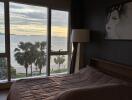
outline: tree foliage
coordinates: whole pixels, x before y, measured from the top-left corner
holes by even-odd
[[[59,69],[60,69],[60,65],[64,63],[65,61],[65,56],[63,55],[58,55],[55,59],[54,57],[54,62],[59,65]]]
[[[15,60],[21,65],[25,67],[26,71],[26,77],[28,74],[28,70],[27,72],[29,65],[31,69],[31,76],[32,74],[32,66],[33,64],[37,66],[40,70],[40,75],[41,73],[42,67],[46,65],[46,54],[45,52],[46,42],[42,41],[44,42],[36,42],[35,44],[29,43],[31,42],[27,42],[23,43],[25,42],[20,42],[17,49],[16,47],[14,51],[15,52],[14,57],[15,55]]]
[[[36,57],[35,64],[39,69],[41,71],[39,71],[41,75],[41,73],[42,67],[46,65],[46,55],[45,51],[46,47],[45,49],[46,45],[46,42],[40,42],[42,43],[36,42],[35,45],[35,47],[37,47]]]

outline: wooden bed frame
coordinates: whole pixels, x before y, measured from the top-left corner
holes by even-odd
[[[97,58],[93,58],[92,60],[91,58],[91,62],[90,65],[105,73],[115,77],[117,77],[124,80],[132,82],[132,66],[127,65],[123,64],[115,63],[110,61]]]

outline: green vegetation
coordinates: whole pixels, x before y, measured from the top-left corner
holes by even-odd
[[[16,76],[16,78],[21,78],[26,77],[25,73],[17,73]],[[33,73],[32,76],[39,76],[40,74],[38,73]],[[27,74],[27,77],[30,77],[31,75],[32,74]],[[46,73],[45,73],[40,73],[44,75],[46,75]]]
[[[16,78],[20,78],[25,77],[27,76],[23,73],[17,73],[16,76]]]
[[[62,69],[51,70],[51,73],[60,73],[67,72],[69,70],[66,68],[60,68]]]
[[[15,67],[11,67],[11,77],[14,78],[16,77],[16,69],[13,68]]]
[[[13,79],[14,77],[17,78],[28,77],[33,76],[37,76],[42,74],[42,69],[46,64],[46,42],[42,41],[43,42],[37,42],[33,44],[34,43],[26,42],[20,42],[17,48],[15,48],[14,52],[15,52],[14,56],[16,61],[18,61],[16,62],[22,66],[24,66],[26,74],[24,73],[17,73],[16,75],[16,70],[12,69]],[[63,55],[59,55],[55,57],[54,60],[55,64],[58,64],[58,69],[55,70],[51,70],[51,73],[57,73],[66,72],[67,70],[67,69],[63,67],[63,68],[60,69],[61,65],[65,62],[65,56]],[[34,64],[36,68],[36,71],[34,71],[33,72],[32,67]],[[28,72],[28,68],[30,68],[31,72],[29,74]],[[39,68],[39,72],[38,70]],[[44,72],[43,74],[45,74]]]
[[[8,79],[7,78],[7,65],[6,67],[7,63],[5,58],[0,58],[0,80]]]
[[[25,67],[26,74],[24,73],[16,73],[16,69],[14,69],[13,65],[11,68],[11,77],[14,78],[20,78],[34,76],[38,76],[42,74],[44,75],[47,73],[42,73],[42,69],[46,64],[46,42],[42,41],[44,42],[37,42],[33,44],[29,42],[20,42],[17,48],[15,48],[14,52],[15,52],[14,56],[16,61],[17,61],[17,63],[24,67]],[[63,63],[64,65],[65,60],[65,56],[63,55],[57,55],[54,59],[54,63],[58,65],[58,69],[51,70],[51,73],[60,73],[67,72],[67,68],[64,67],[60,68]],[[0,79],[6,79],[7,77],[7,68],[6,63],[7,63],[5,58],[0,58]],[[34,64],[36,68],[36,71],[34,71],[33,72],[32,67]],[[28,68],[30,68],[31,72],[29,74],[28,72]],[[39,68],[39,72],[38,70]]]
[[[58,63],[59,71],[60,69],[61,63],[62,65],[65,61],[65,56],[63,55],[58,55],[55,59],[54,57],[54,61],[57,65]]]
[[[35,46],[40,49],[36,52],[36,57],[35,64],[39,69],[39,71],[40,69],[39,74],[43,73],[40,71],[42,71],[42,67],[46,65],[46,53],[44,51],[46,46],[46,42],[43,42],[39,43],[41,42],[36,42]]]
[[[28,69],[30,66],[31,70],[31,76],[33,75],[32,66],[33,64],[36,65],[36,70],[38,67],[39,71],[40,69],[39,74],[41,74],[42,66],[43,68],[46,64],[46,55],[45,51],[46,47],[46,42],[42,41],[44,42],[36,42],[35,44],[29,43],[31,42],[27,42],[23,43],[25,42],[20,42],[17,49],[16,47],[14,51],[15,53],[15,60],[21,65],[25,67],[26,72],[26,76],[27,78],[29,74],[28,73]],[[19,77],[20,77],[23,75],[21,74],[16,75]]]
[[[0,58],[0,80],[3,80],[7,79],[8,75],[7,61],[6,58]],[[16,69],[14,69],[11,65],[11,72],[12,78],[16,77]]]

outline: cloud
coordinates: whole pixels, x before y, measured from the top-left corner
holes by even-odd
[[[4,3],[0,2],[0,14],[3,14],[4,12]]]
[[[25,25],[33,23],[38,23],[46,25],[47,23],[47,19],[44,19],[32,17],[28,17],[23,14],[19,15],[21,14],[16,14],[12,13],[10,14],[11,16],[10,20],[11,18],[11,24],[27,24]]]
[[[33,6],[23,4],[11,3],[10,4],[10,12],[11,34],[24,35],[38,35],[47,34],[47,8],[43,7]],[[68,13],[63,11],[52,10],[52,24],[53,36],[67,36],[68,17]],[[4,5],[0,3],[0,32],[3,31],[3,23],[5,23],[1,20],[3,20],[4,10],[4,6],[1,5]]]
[[[0,33],[4,33],[4,4],[2,3],[0,3]]]
[[[39,12],[30,12],[28,13],[18,13],[22,15],[23,15],[28,19],[33,19],[36,20],[34,19],[38,20],[42,20],[47,19],[47,13]]]
[[[32,25],[12,25],[11,28],[11,32],[12,34],[23,35],[41,35],[45,34],[46,35],[47,34],[47,30],[46,26],[38,25],[30,24]]]
[[[52,10],[52,24],[55,26],[67,26],[68,24],[68,12],[64,11],[66,12],[62,11]]]
[[[21,4],[11,3],[10,6],[11,23],[14,24],[26,24],[37,23],[35,22],[40,23],[44,23],[45,26],[47,23],[47,9],[45,7],[41,8],[43,7],[32,6]]]
[[[16,3],[10,3],[10,8],[15,9],[20,9],[18,10],[24,9],[24,6],[19,5]]]

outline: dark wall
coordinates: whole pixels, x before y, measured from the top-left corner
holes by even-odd
[[[86,51],[86,55],[85,59],[88,64],[89,60],[93,57],[96,57],[112,61],[125,64],[132,65],[132,41],[130,40],[104,40],[105,33],[105,18],[106,14],[105,12],[107,7],[108,7],[117,3],[123,2],[126,0],[84,0],[83,4],[84,6],[84,10],[83,8],[84,13],[83,18],[84,16],[84,27],[90,29],[91,31],[91,41],[87,46]]]
[[[107,7],[108,7],[117,3],[123,2],[127,0],[72,0],[71,14],[72,28],[87,28],[91,30],[91,41],[87,46],[86,51],[86,55],[85,57],[86,63],[90,63],[89,62],[92,57],[96,57],[112,61],[120,63],[129,64],[127,65],[132,65],[132,41],[130,40],[104,40],[105,33],[105,18],[106,14],[105,12]]]
[[[83,4],[82,0],[71,0],[71,25],[72,29],[79,28],[83,28],[84,26],[83,27],[84,23],[84,19],[83,21],[84,17],[83,14],[84,16],[84,11]]]
[[[33,4],[43,6],[49,7],[53,9],[67,10],[71,10],[70,9],[71,0],[8,0],[11,1],[20,3]],[[3,1],[4,1],[5,0],[3,0]]]

